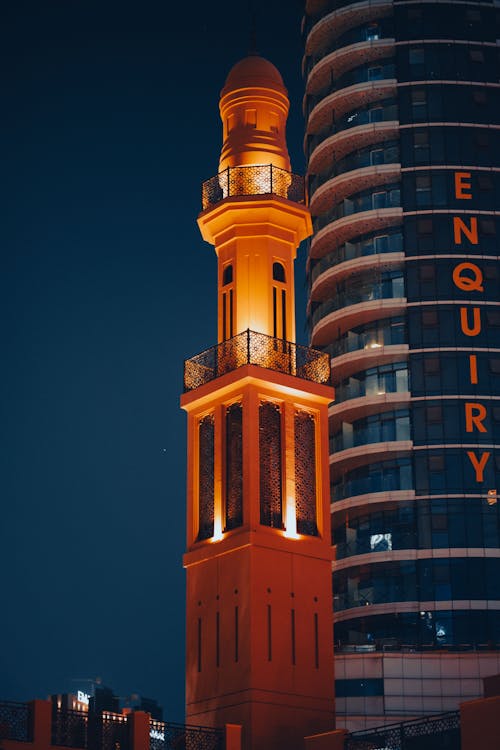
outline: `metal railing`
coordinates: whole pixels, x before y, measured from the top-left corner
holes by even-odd
[[[305,203],[305,186],[303,176],[294,174],[271,164],[257,165],[230,167],[202,183],[202,208],[205,210],[230,197],[252,196],[259,195],[275,195],[297,203]]]
[[[348,735],[345,740],[345,750],[460,750],[460,717],[459,710],[433,716],[429,716],[418,719],[367,730],[356,731]]]
[[[190,391],[223,375],[245,365],[250,364],[299,377],[320,384],[330,382],[330,359],[326,353],[257,332],[247,330],[185,361],[184,366],[184,392]]]
[[[3,739],[15,740],[23,742],[32,742],[32,720],[30,706],[26,703],[7,701],[2,701],[0,704],[0,740]]]
[[[150,720],[150,750],[225,750],[225,734],[224,729],[193,726],[166,722],[162,722],[155,720]]]
[[[51,738],[52,745],[76,748],[88,748],[88,728],[89,714],[84,712],[60,708],[55,707],[52,714]]]

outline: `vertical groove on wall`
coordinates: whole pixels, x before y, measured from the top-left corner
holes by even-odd
[[[198,672],[201,672],[202,666],[202,621],[201,616],[198,620],[197,634],[198,648]]]
[[[268,661],[272,661],[272,609],[270,603],[267,606],[267,629],[268,651]]]

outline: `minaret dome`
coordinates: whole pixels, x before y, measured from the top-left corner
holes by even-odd
[[[289,108],[288,96],[281,75],[275,66],[266,59],[256,55],[251,55],[237,62],[228,74],[224,87],[221,92],[220,113],[223,125],[223,142],[218,171],[231,167],[249,165],[272,165],[289,171],[291,167],[286,142],[286,124]]]

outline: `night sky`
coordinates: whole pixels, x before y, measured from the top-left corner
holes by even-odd
[[[15,0],[2,3],[0,23],[1,128],[1,338],[0,565],[0,699],[24,700],[87,687],[82,680],[99,676],[122,697],[136,692],[159,700],[167,720],[184,720],[184,637],[185,577],[181,562],[185,539],[185,414],[179,409],[183,360],[216,343],[216,262],[213,248],[202,241],[196,224],[202,181],[216,174],[221,141],[218,98],[229,68],[249,51],[248,2],[201,2],[81,0]],[[257,49],[281,70],[292,102],[287,138],[294,171],[303,172],[300,0],[257,0]],[[305,344],[303,274],[305,249],[297,266],[298,341]]]

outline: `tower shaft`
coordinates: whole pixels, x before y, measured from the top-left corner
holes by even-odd
[[[198,220],[203,238],[214,245],[218,260],[218,344],[185,364],[185,391],[181,402],[188,415],[188,494],[187,552],[183,561],[187,571],[187,643],[186,688],[187,722],[202,725],[242,724],[244,750],[301,749],[304,735],[333,728],[333,653],[330,519],[328,456],[328,406],[334,391],[325,383],[329,376],[328,356],[295,344],[293,265],[297,246],[311,231],[310,215],[296,187],[302,183],[289,172],[284,130],[288,99],[277,70],[260,58],[250,58],[234,67],[224,88],[221,110],[224,122],[228,100],[236,121],[226,126],[223,154],[231,154],[230,164],[203,187],[204,210]],[[243,138],[249,121],[269,130]],[[255,147],[256,138],[269,151],[270,163],[261,164],[262,148]],[[275,110],[286,113],[279,119],[270,116]]]

